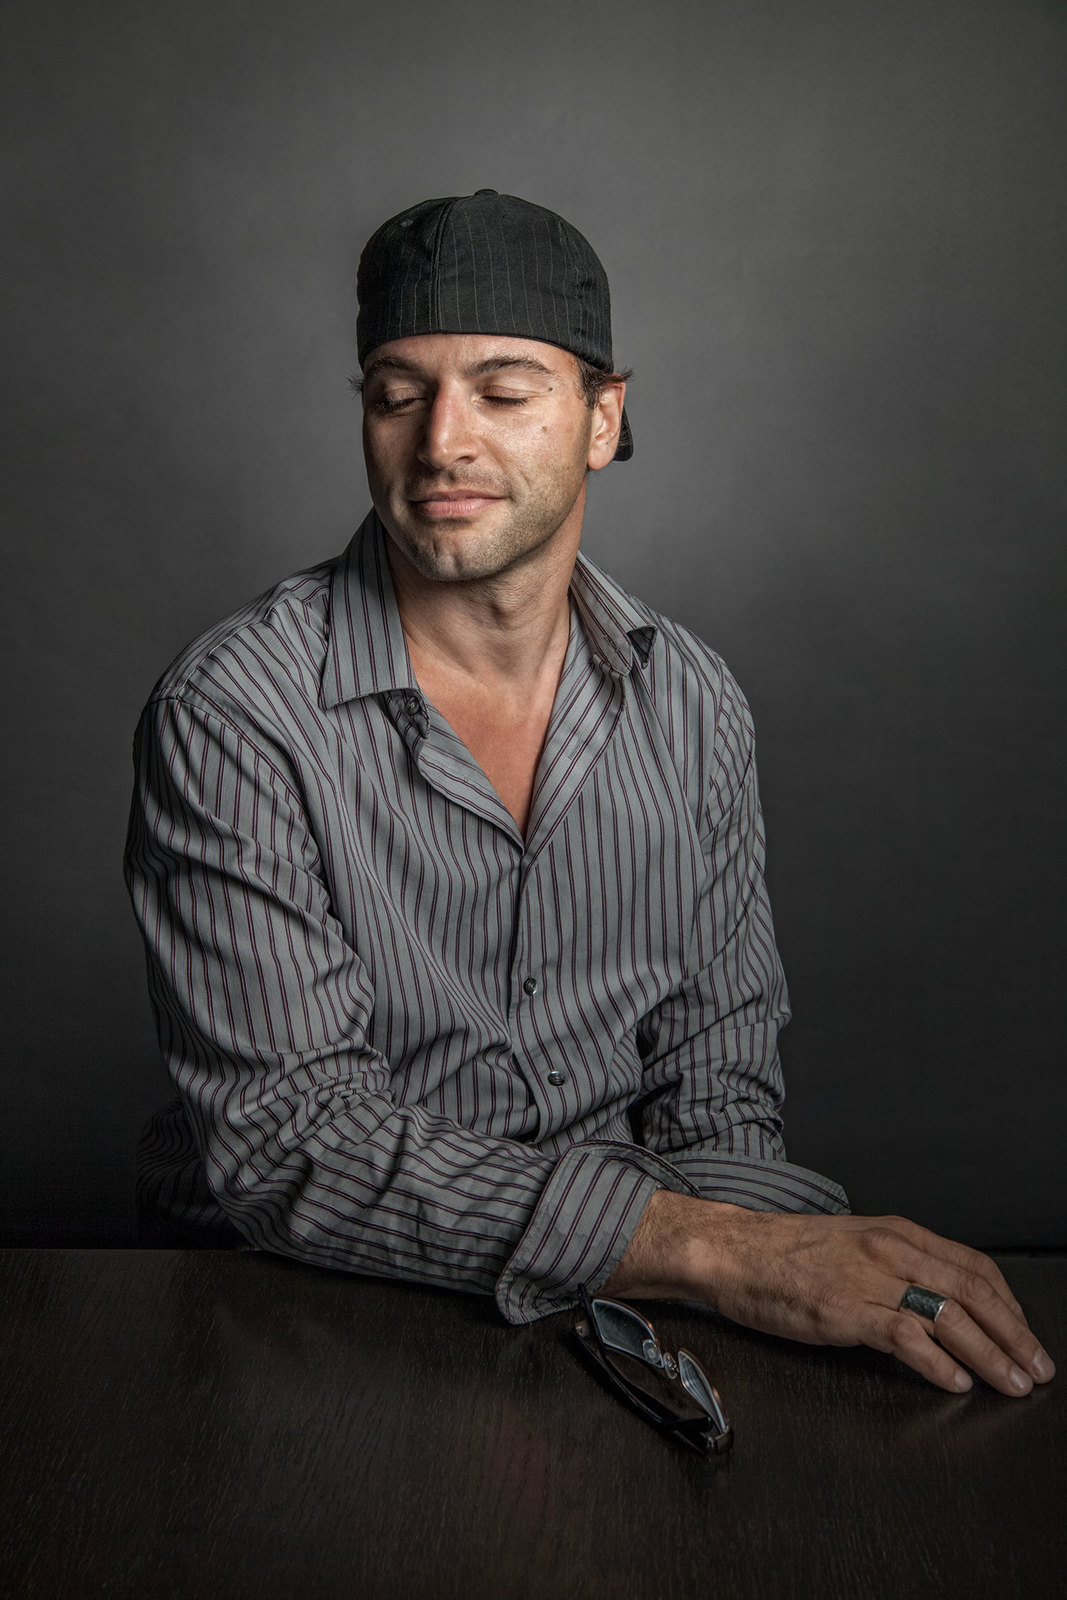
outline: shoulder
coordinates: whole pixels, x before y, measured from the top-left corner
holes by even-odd
[[[612,578],[585,562],[583,580],[602,619],[612,615],[623,631],[616,638],[628,638],[633,652],[628,675],[633,713],[676,771],[693,817],[704,834],[715,826],[737,793],[754,781],[754,732],[747,700],[721,656],[696,633],[627,592]]]
[[[601,616],[615,626],[619,637],[627,636],[634,649],[653,702],[666,713],[690,713],[703,725],[718,723],[719,718],[749,720],[748,705],[737,681],[718,652],[696,633],[625,590],[617,580],[584,558],[581,564],[580,589]]]
[[[158,680],[149,698],[149,707],[177,700],[228,717],[256,719],[277,700],[312,697],[317,701],[327,645],[331,576],[342,556],[291,575],[200,634],[177,655]]]

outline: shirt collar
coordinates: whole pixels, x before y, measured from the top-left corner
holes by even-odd
[[[613,676],[622,677],[631,673],[635,656],[642,667],[646,666],[658,631],[652,613],[637,602],[611,578],[578,552],[570,591],[576,603],[582,624],[592,647],[594,656]]]
[[[385,546],[385,532],[374,510],[369,513],[333,569],[330,592],[330,627],[323,674],[322,702],[328,710],[343,701],[392,690],[418,689],[402,627]],[[616,678],[630,674],[636,656],[641,666],[646,666],[657,630],[649,612],[639,606],[617,583],[579,553],[571,583],[571,592],[595,660]]]
[[[370,512],[333,569],[330,594],[330,628],[323,675],[322,701],[327,710],[344,701],[396,689],[418,689],[405,640],[384,543],[385,534],[375,511]]]

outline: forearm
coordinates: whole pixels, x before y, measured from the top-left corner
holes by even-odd
[[[189,992],[180,1008],[173,981],[164,982],[157,968],[153,986],[165,1052],[201,1157],[200,1210],[209,1190],[222,1214],[254,1246],[328,1267],[495,1295],[506,1319],[525,1323],[572,1303],[579,1283],[600,1281],[617,1261],[656,1185],[674,1181],[668,1164],[641,1149],[598,1141],[549,1156],[531,1143],[476,1132],[418,1105],[399,1105],[388,1095],[388,1070],[357,1038],[337,1041],[317,1062],[289,1051],[268,1070],[239,1053],[219,1014],[198,1016],[194,1036]]]
[[[293,1094],[288,1075],[261,1095],[218,1094],[219,1070],[209,1074],[194,1097],[202,1109],[201,1134],[209,1182],[228,1218],[257,1246],[325,1266],[494,1295],[505,1319],[526,1323],[572,1304],[579,1284],[599,1281],[617,1260],[657,1184],[679,1181],[667,1162],[637,1147],[596,1140],[548,1156],[531,1144],[476,1132],[417,1106],[399,1105],[362,1085],[358,1052],[353,1052],[352,1076],[343,1086],[322,1084],[312,1093]]]
[[[625,1254],[602,1290],[603,1294],[641,1298],[678,1298],[712,1303],[712,1287],[717,1280],[717,1241],[724,1241],[741,1206],[701,1199],[659,1188],[651,1197]]]
[[[416,1107],[396,1106],[384,1095],[366,1091],[356,1059],[347,1085],[321,1083],[310,1094],[294,1091],[291,1077],[283,1077],[275,1090],[261,1089],[257,1096],[213,1093],[206,1081],[194,1094],[208,1183],[231,1222],[255,1245],[324,1266],[490,1293],[533,1216],[553,1163],[510,1142],[481,1136]],[[222,1073],[212,1073],[216,1092]]]

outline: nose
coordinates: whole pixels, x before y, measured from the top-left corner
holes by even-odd
[[[424,415],[424,425],[417,452],[420,460],[430,469],[439,471],[449,467],[458,461],[474,459],[479,448],[469,405],[463,396],[442,388],[434,396]]]

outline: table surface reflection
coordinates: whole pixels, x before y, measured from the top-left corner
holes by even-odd
[[[737,1434],[732,1456],[708,1462],[669,1445],[605,1391],[574,1354],[565,1316],[519,1330],[503,1325],[489,1300],[321,1271],[262,1254],[200,1251],[3,1250],[0,1422],[4,1437],[0,1593],[25,1600],[97,1597],[216,1600],[333,1600],[509,1600],[685,1600],[692,1595],[725,1600],[904,1600],[944,1594],[1037,1600],[1064,1592],[1067,1443],[1063,1378],[1017,1402],[980,1387],[962,1398],[943,1395],[875,1351],[804,1348],[743,1330],[698,1307],[659,1306],[654,1317],[667,1346],[693,1348],[717,1382]],[[1067,1361],[1067,1258],[998,1258],[1052,1355]]]

